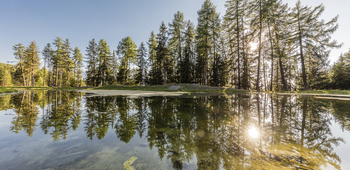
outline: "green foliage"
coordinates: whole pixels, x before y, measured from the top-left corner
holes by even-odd
[[[350,89],[350,50],[349,52],[345,54],[340,56],[339,60],[336,62],[332,68],[331,75],[332,82],[331,87],[333,89]]]
[[[111,52],[107,43],[104,39],[102,39],[99,41],[98,48],[98,58],[99,56],[98,62],[97,73],[96,78],[97,76],[97,81],[100,86],[112,84],[115,81],[111,70],[112,58]]]
[[[121,63],[119,67],[118,79],[119,83],[124,85],[127,84],[131,84],[132,71],[132,65],[136,63],[136,59],[138,52],[136,44],[134,43],[132,39],[128,36],[128,37],[122,39],[119,43],[117,49],[117,53],[120,57],[120,63]]]
[[[98,57],[98,52],[97,44],[95,41],[95,39],[90,40],[88,46],[86,49],[87,54],[86,55],[87,63],[86,80],[86,84],[89,86],[97,86],[98,84],[97,75]]]
[[[146,58],[147,54],[147,51],[143,42],[141,42],[141,43],[138,50],[137,61],[137,65],[138,69],[136,74],[135,83],[138,84],[143,85],[147,84],[149,80],[148,79],[147,65],[148,65]]]

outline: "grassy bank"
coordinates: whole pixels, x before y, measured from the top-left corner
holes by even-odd
[[[17,90],[15,89],[9,89],[4,87],[0,87],[0,95],[2,93],[6,93],[17,92]]]
[[[119,85],[109,85],[101,87],[61,87],[57,88],[53,87],[6,87],[7,89],[14,90],[18,89],[19,90],[130,90],[151,91],[156,91],[177,92],[184,92],[195,93],[216,94],[229,94],[246,93],[250,91],[239,90],[231,88],[218,87],[204,86],[189,84],[169,84],[167,85],[143,86],[131,86],[123,85],[125,86]],[[180,86],[183,88],[180,90],[170,90],[169,87],[171,86]]]
[[[27,90],[74,90],[87,89],[92,87],[56,87],[58,88],[54,87],[24,87],[20,86],[18,87],[7,87],[5,88],[12,89]]]
[[[207,86],[203,86],[188,84],[167,84],[169,85],[165,85],[145,86],[129,86],[115,85],[111,85],[95,88],[93,89],[99,90],[97,89],[104,90],[132,90],[151,91],[164,91],[171,92],[178,91],[182,92],[199,93],[218,93],[223,94],[221,93],[229,94],[246,93],[250,91],[239,90],[230,88],[216,87]],[[171,86],[180,86],[184,89],[178,90],[169,90],[170,85]]]

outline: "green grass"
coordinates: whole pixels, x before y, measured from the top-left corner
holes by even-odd
[[[5,87],[9,89],[14,89],[29,90],[73,90],[86,89],[90,87],[56,87],[58,88],[54,87],[25,87],[20,86],[16,87]]]
[[[0,87],[0,95],[2,93],[6,93],[17,92],[17,90],[15,89],[9,89],[4,87]]]
[[[169,84],[167,85],[143,86],[120,85],[109,85],[101,87],[62,87],[58,88],[52,87],[8,87],[6,88],[16,90],[16,89],[25,90],[80,90],[84,89],[91,90],[97,89],[95,90],[130,90],[151,91],[157,91],[178,92],[185,92],[194,93],[215,94],[230,94],[245,93],[249,93],[249,91],[240,90],[229,88],[219,87],[203,86],[188,84]],[[171,86],[180,86],[184,88],[181,90],[169,90],[170,85]]]
[[[101,87],[95,88],[93,89],[108,90],[132,90],[151,91],[158,91],[177,92],[181,92],[200,93],[212,93],[229,94],[246,93],[250,91],[248,91],[238,90],[230,88],[217,87],[205,86],[198,86],[190,84],[167,84],[169,85],[165,85],[145,86],[136,86],[116,85],[109,85]],[[180,86],[184,88],[181,90],[169,90],[170,85],[171,86]]]

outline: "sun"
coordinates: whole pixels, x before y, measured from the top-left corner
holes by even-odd
[[[258,138],[259,137],[259,133],[257,129],[253,126],[251,127],[250,128],[248,131],[249,136],[254,139]]]
[[[252,42],[249,43],[249,44],[251,48],[252,51],[253,49],[253,51],[257,49],[258,47],[258,43]]]

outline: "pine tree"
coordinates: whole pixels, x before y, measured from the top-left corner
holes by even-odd
[[[181,81],[184,83],[189,83],[193,82],[194,75],[195,59],[195,51],[194,47],[195,35],[194,25],[189,20],[186,25],[186,30],[184,36],[184,40],[185,42],[183,55],[184,55],[183,61],[181,61],[180,71]]]
[[[82,69],[83,63],[82,63],[83,58],[81,52],[77,46],[74,50],[73,55],[73,59],[75,67],[74,68],[74,77],[75,77],[77,81],[76,86],[77,86],[81,87],[82,85]]]
[[[37,46],[35,41],[32,41],[28,47],[26,48],[25,55],[25,59],[24,64],[30,71],[32,80],[31,80],[33,88],[34,86],[35,88],[35,73],[36,71],[39,67],[40,66],[38,54],[41,52],[38,50],[38,46]]]
[[[323,12],[325,8],[322,4],[312,9],[311,7],[306,6],[302,6],[300,1],[298,1],[293,9],[294,27],[295,29],[293,38],[296,44],[298,44],[300,53],[299,52],[301,63],[302,69],[302,73],[304,89],[308,89],[309,88],[306,75],[305,62],[304,54],[308,49],[311,52],[309,56],[316,56],[313,58],[319,58],[319,62],[326,59],[329,53],[328,48],[338,48],[341,46],[335,41],[331,41],[331,34],[337,30],[338,26],[337,22],[338,16],[334,18],[328,22],[320,21],[319,18]],[[310,68],[309,69],[309,76],[311,75]],[[311,81],[310,76],[308,81]]]
[[[64,41],[63,46],[63,63],[64,63],[63,67],[65,70],[63,72],[67,78],[65,82],[61,83],[64,84],[66,85],[64,86],[70,87],[71,83],[70,81],[72,69],[74,69],[73,61],[70,54],[71,54],[72,49],[70,45],[69,39],[68,38]],[[63,80],[64,79],[60,80],[63,81]]]
[[[129,36],[127,37],[122,39],[117,47],[117,54],[120,56],[121,64],[119,68],[118,79],[119,80],[121,84],[130,84],[131,82],[131,74],[132,64],[135,64],[137,55],[137,47],[136,45],[130,37]]]
[[[155,83],[155,78],[156,60],[156,54],[157,42],[156,37],[153,31],[152,31],[149,39],[147,43],[148,45],[148,53],[149,51],[148,63],[150,68],[149,75],[149,81],[150,85],[154,85]]]
[[[98,46],[94,39],[90,40],[88,46],[86,49],[87,63],[86,80],[87,85],[92,86],[96,86],[98,85],[97,74],[98,56]]]
[[[50,43],[47,43],[47,44],[44,48],[42,53],[44,58],[44,70],[43,85],[43,87],[45,82],[46,68],[46,62],[48,65],[47,67],[50,68],[50,65],[51,61],[50,61],[52,58],[52,51],[53,51]],[[49,73],[49,81],[48,85],[50,86],[50,70]]]
[[[97,80],[98,82],[101,86],[106,85],[112,84],[113,82],[113,77],[111,69],[112,68],[111,64],[112,60],[112,57],[110,49],[107,43],[104,39],[99,40],[98,49],[99,65],[97,69],[98,71],[97,76]]]
[[[14,54],[16,59],[19,60],[19,64],[21,69],[21,71],[23,82],[23,86],[26,86],[24,72],[23,65],[23,61],[25,56],[25,52],[26,50],[24,46],[20,43],[18,44],[17,44],[14,46],[13,47],[14,52],[15,50]]]
[[[62,39],[60,37],[56,37],[53,44],[55,45],[56,49],[57,50],[53,51],[52,60],[53,67],[54,67],[56,71],[55,80],[55,86],[58,87],[59,76],[59,72],[61,69],[62,64],[63,66],[63,55],[64,51],[63,50],[63,46]]]
[[[156,37],[157,41],[157,46],[155,50],[156,51],[156,55],[154,75],[154,83],[157,85],[162,84],[166,84],[171,77],[169,77],[170,74],[168,73],[171,73],[171,68],[169,62],[169,52],[167,46],[167,39],[168,41],[167,32],[168,34],[167,28],[164,23],[163,21],[160,27],[159,32]]]
[[[138,69],[136,79],[136,83],[141,85],[145,85],[147,82],[147,62],[146,58],[147,54],[147,51],[145,47],[143,42],[142,41],[138,49],[137,63]]]
[[[204,85],[208,85],[209,73],[209,60],[211,56],[211,51],[213,47],[213,37],[212,39],[213,34],[212,30],[215,26],[215,19],[218,17],[216,11],[216,7],[209,1],[211,0],[206,0],[202,6],[202,8],[197,12],[198,14],[198,19],[197,34],[196,38],[197,42],[197,64],[196,69],[197,77],[200,83]]]
[[[242,19],[244,16],[244,12],[245,8],[244,5],[246,2],[246,0],[231,0],[226,2],[225,6],[227,7],[225,17],[224,17],[227,23],[226,26],[228,27],[228,31],[233,33],[228,34],[230,39],[228,41],[230,45],[230,48],[231,54],[230,54],[232,62],[236,64],[236,66],[234,66],[235,71],[237,74],[237,78],[235,78],[235,82],[233,83],[237,86],[238,90],[242,88],[242,79],[241,72],[244,72],[241,68],[241,64],[243,63],[244,57],[242,61],[242,54],[244,51],[241,46],[242,42],[242,32],[244,32],[243,26]]]
[[[183,32],[185,28],[184,15],[179,10],[174,16],[174,18],[171,24],[169,24],[169,35],[171,36],[169,39],[169,46],[174,46],[174,55],[173,60],[175,60],[175,66],[179,75],[177,76],[178,78],[178,82],[181,83],[182,83],[181,76],[181,72],[178,70],[181,70],[182,61],[183,55],[182,57],[183,36]]]

